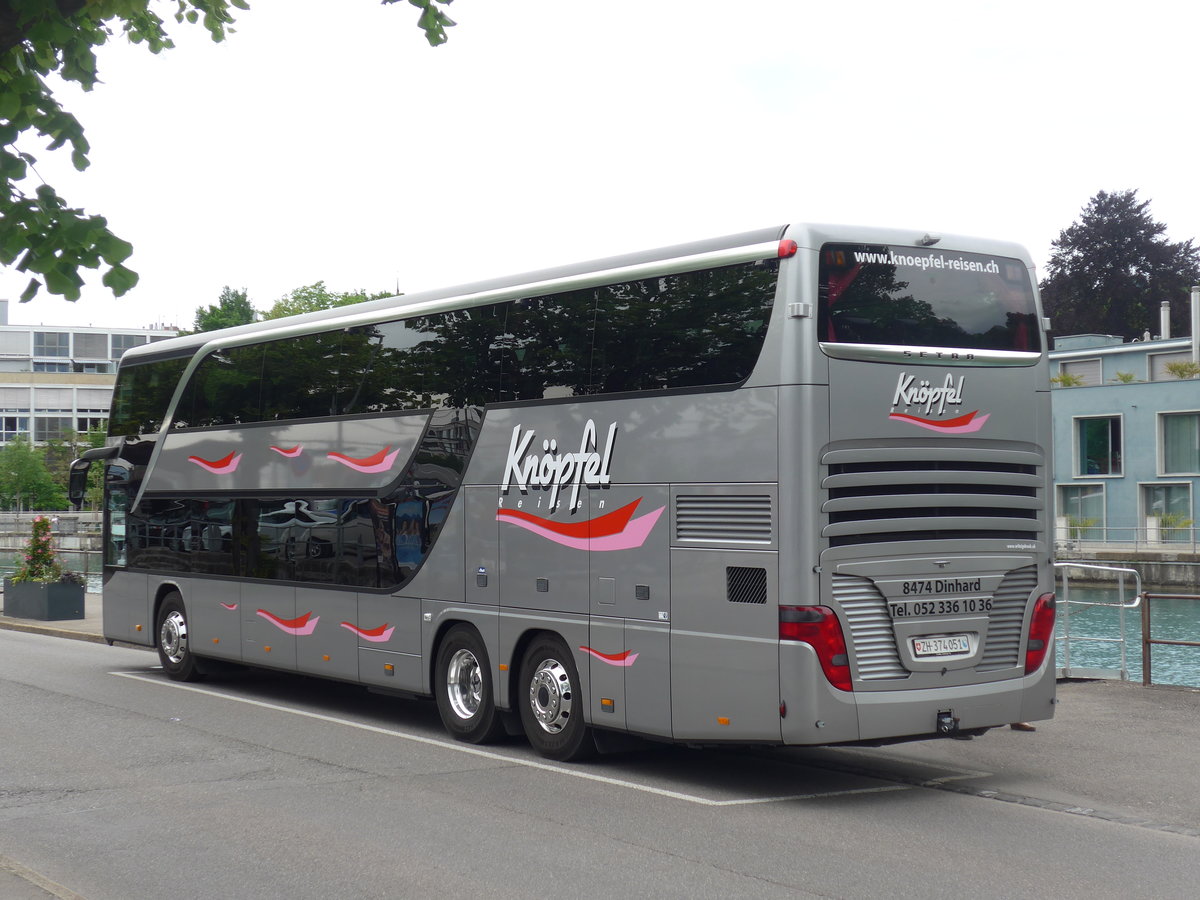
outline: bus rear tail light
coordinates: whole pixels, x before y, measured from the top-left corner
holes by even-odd
[[[1056,608],[1056,598],[1054,593],[1045,593],[1037,599],[1031,619],[1025,666],[1026,675],[1035,672],[1043,663],[1054,639]]]
[[[794,641],[809,644],[816,652],[824,673],[831,685],[842,691],[852,691],[853,687],[846,644],[840,622],[832,609],[821,606],[781,606],[779,613],[779,640],[784,641]]]
[[[778,249],[778,258],[783,259],[790,258],[796,255],[798,251],[798,244],[793,240],[785,239],[780,241]]]

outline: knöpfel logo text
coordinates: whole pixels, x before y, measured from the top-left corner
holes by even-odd
[[[917,376],[901,372],[898,378],[889,419],[941,433],[972,433],[980,430],[991,414],[980,414],[979,410],[945,419],[948,407],[953,414],[962,405],[965,376],[959,376],[957,382],[952,374],[947,374],[940,385],[928,380],[918,380]],[[903,407],[905,412],[898,412],[897,407]]]
[[[578,452],[559,453],[558,442],[553,437],[542,441],[542,453],[528,453],[529,449],[535,438],[535,430],[524,430],[520,424],[513,428],[501,489],[506,494],[514,484],[523,494],[530,488],[550,488],[549,509],[557,508],[559,491],[570,485],[571,491],[569,509],[573,510],[579,507],[578,493],[581,485],[598,486],[609,484],[612,455],[618,425],[614,422],[609,426],[602,453],[597,440],[597,426],[590,418],[584,427]]]

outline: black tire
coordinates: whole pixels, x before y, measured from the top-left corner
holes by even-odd
[[[434,674],[434,692],[440,716],[447,731],[457,740],[478,744],[494,741],[505,734],[503,723],[496,709],[492,672],[483,640],[473,627],[458,624],[447,633],[438,650]]]
[[[517,698],[523,727],[530,744],[543,757],[559,761],[577,761],[595,755],[596,749],[591,730],[586,724],[584,714],[586,704],[573,656],[561,639],[554,635],[542,635],[531,643],[523,657]]]
[[[188,682],[201,680],[204,674],[189,644],[188,625],[185,606],[180,593],[172,592],[165,597],[160,607],[156,621],[156,646],[161,663],[168,676],[174,680]]]

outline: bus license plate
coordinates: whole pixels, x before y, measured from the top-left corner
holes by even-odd
[[[910,639],[914,657],[948,656],[970,654],[970,647],[968,636],[964,635],[950,635],[931,637],[918,637]]]

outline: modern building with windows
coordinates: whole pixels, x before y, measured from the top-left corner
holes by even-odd
[[[176,329],[158,328],[143,329],[12,325],[8,323],[8,300],[0,300],[0,445],[22,434],[37,442],[64,438],[70,431],[85,432],[104,423],[108,419],[117,361],[131,347],[176,336]]]
[[[1073,542],[1105,541],[1163,550],[1192,550],[1200,531],[1195,526],[1200,498],[1200,381],[1187,371],[1196,351],[1191,338],[1146,339],[1130,342],[1108,335],[1079,335],[1058,338],[1049,358],[1056,382],[1052,396],[1058,540]]]

